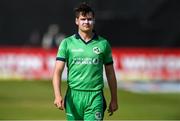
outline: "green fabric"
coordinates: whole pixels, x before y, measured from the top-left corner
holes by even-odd
[[[103,120],[105,108],[106,108],[106,102],[105,102],[103,94],[101,90],[99,91],[82,91],[70,89],[68,89],[65,99],[66,114],[67,120],[81,120],[90,121],[88,120],[94,121],[98,121]]]
[[[113,63],[110,45],[109,45],[108,41],[100,36],[95,37],[87,43],[84,42],[81,38],[76,35],[73,35],[69,37],[64,39],[61,43],[58,50],[57,56],[57,60],[66,61],[67,63],[68,72],[67,81],[70,88],[80,90],[100,90],[102,89],[104,85],[103,80],[103,64],[106,64]]]

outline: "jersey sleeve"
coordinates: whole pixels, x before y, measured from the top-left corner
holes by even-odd
[[[67,57],[67,43],[65,39],[63,40],[62,41],[59,46],[56,58],[56,60],[65,61],[66,61]]]
[[[109,64],[113,64],[112,52],[109,42],[108,44],[108,40],[106,43],[106,47],[105,50],[103,63],[106,65]]]

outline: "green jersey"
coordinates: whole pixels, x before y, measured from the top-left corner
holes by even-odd
[[[58,50],[56,60],[65,61],[66,61],[68,70],[67,81],[70,88],[78,90],[98,90],[102,89],[104,85],[103,78],[103,64],[111,64],[113,63],[111,49],[109,44],[107,40],[102,37],[95,34],[92,40],[88,41],[87,43],[77,34],[71,36],[64,39],[61,43]]]

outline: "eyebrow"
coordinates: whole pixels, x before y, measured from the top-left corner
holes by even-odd
[[[93,20],[93,18],[80,18],[80,20],[87,20],[85,19],[89,20]]]

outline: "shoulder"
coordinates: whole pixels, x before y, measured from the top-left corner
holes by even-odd
[[[71,35],[66,37],[62,40],[61,44],[62,43],[68,43],[73,42],[71,41],[75,39],[75,35]]]
[[[98,39],[101,43],[105,44],[109,44],[109,43],[108,39],[105,38],[99,35],[98,34]]]
[[[75,38],[75,35],[72,35],[65,37],[63,41],[69,41]]]
[[[100,35],[96,35],[98,36],[98,40],[101,41],[108,42],[108,40],[104,37]]]

